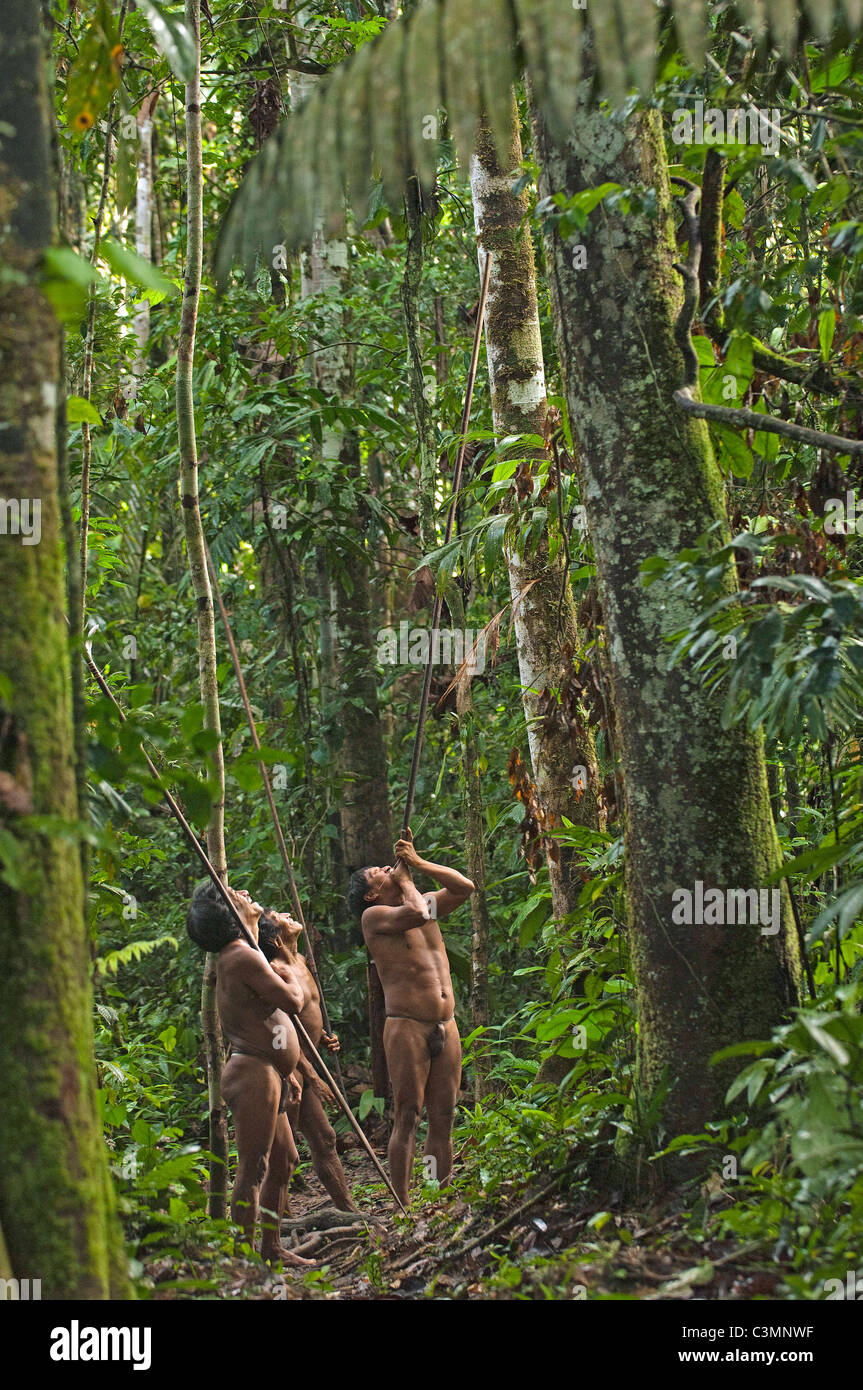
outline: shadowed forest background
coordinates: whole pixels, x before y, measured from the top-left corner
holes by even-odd
[[[637,3],[585,19],[565,0],[326,3],[21,0],[0,21],[0,477],[0,1278],[41,1279],[43,1298],[825,1299],[855,1296],[863,1212],[863,940],[861,423],[863,334],[863,53],[858,6],[762,7]],[[384,1186],[333,1109],[345,1171],[366,1221],[321,1229],[322,1192],[301,1144],[289,1235],[312,1243],[317,1266],[306,1275],[268,1270],[225,1219],[234,1141],[218,1085],[224,1057],[209,961],[187,939],[185,912],[202,872],[155,787],[141,742],[230,884],[281,910],[292,903],[260,772],[266,765],[333,1026],[348,1100],[379,1154],[390,1130],[381,998],[345,894],[354,868],[390,862],[402,822],[435,592],[454,647],[435,664],[411,825],[421,854],[465,871],[479,890],[444,927],[465,1054],[452,1185],[443,1190],[417,1166],[412,1222],[389,1211]],[[486,257],[490,280],[470,420],[461,432]],[[255,748],[218,606],[222,596],[262,746]],[[457,457],[466,440],[453,539],[443,543]],[[102,693],[85,661],[85,641],[123,713]]]

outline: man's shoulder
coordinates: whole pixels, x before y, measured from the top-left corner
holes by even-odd
[[[257,960],[261,958],[258,952],[254,950],[244,941],[238,938],[226,945],[219,954],[217,963],[220,973],[239,973],[254,965]]]
[[[369,930],[374,931],[375,923],[385,919],[387,915],[396,910],[396,905],[373,903],[364,909],[360,921],[361,927],[364,933]]]
[[[383,934],[378,929],[378,924],[381,920],[381,914],[387,910],[377,903],[363,910],[360,924],[364,940],[367,946],[371,951],[371,941],[380,938]]]

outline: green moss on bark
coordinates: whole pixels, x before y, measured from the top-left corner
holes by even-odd
[[[693,1132],[722,1110],[727,1076],[708,1065],[713,1051],[729,1043],[767,1035],[796,997],[799,969],[798,948],[786,900],[779,935],[763,937],[758,926],[686,927],[672,925],[672,893],[701,881],[710,887],[761,887],[780,859],[771,815],[762,740],[742,729],[722,730],[718,696],[705,690],[689,665],[669,668],[669,637],[692,617],[687,602],[660,582],[645,589],[639,567],[651,555],[673,556],[719,521],[728,537],[723,485],[704,424],[681,416],[671,400],[684,372],[673,329],[681,301],[665,154],[658,113],[641,113],[624,120],[596,110],[585,100],[566,145],[555,145],[542,125],[536,128],[544,194],[564,190],[568,195],[611,181],[633,189],[633,208],[626,217],[601,206],[577,240],[585,246],[587,269],[552,228],[547,235],[547,255],[569,411],[583,466],[583,494],[597,565],[625,790],[626,866],[630,945],[638,992],[638,1067],[641,1104],[668,1078],[672,1086],[660,1114],[665,1133]]]
[[[23,535],[0,534],[0,591],[3,595],[3,640],[0,649],[0,769],[5,775],[0,821],[4,833],[5,882],[0,887],[0,1153],[0,1221],[14,1277],[42,1279],[42,1296],[54,1299],[129,1296],[97,1106],[88,949],[80,859],[75,835],[79,819],[75,761],[55,427],[59,369],[59,327],[38,288],[39,263],[52,235],[52,181],[49,148],[49,111],[37,6],[7,6],[0,14],[0,121],[16,133],[4,137],[0,170],[1,254],[8,270],[0,296],[0,416],[9,423],[0,433],[0,496],[40,507],[38,543],[25,544]]]

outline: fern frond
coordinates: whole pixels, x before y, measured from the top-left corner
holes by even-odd
[[[96,965],[100,974],[116,974],[119,966],[127,964],[133,961],[138,961],[162,945],[170,945],[177,951],[178,945],[176,938],[170,935],[163,935],[155,939],[132,942],[118,950],[110,952],[96,960]]]

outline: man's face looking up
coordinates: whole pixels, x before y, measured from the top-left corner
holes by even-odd
[[[364,897],[368,903],[379,902],[385,904],[394,904],[401,901],[401,893],[397,883],[393,877],[393,869],[389,866],[373,866],[365,870],[366,891]]]
[[[277,925],[279,929],[279,944],[284,943],[290,950],[295,945],[303,929],[301,924],[294,919],[288,912],[282,913],[270,912],[269,916]]]
[[[258,921],[264,909],[261,904],[253,900],[251,896],[247,890],[235,890],[228,887],[227,891],[232,903],[244,924],[251,932],[256,942],[258,937]]]

